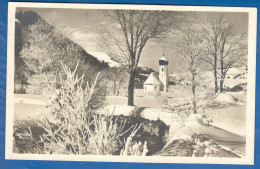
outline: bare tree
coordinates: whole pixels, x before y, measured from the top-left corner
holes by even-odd
[[[129,74],[128,93],[128,105],[134,105],[134,85],[135,81],[136,71],[139,61],[141,54],[148,40],[152,38],[159,38],[161,35],[169,33],[172,29],[177,27],[181,20],[180,19],[181,14],[176,12],[156,11],[148,11],[126,10],[117,10],[113,11],[110,11],[106,13],[111,19],[111,22],[114,22],[112,29],[109,29],[109,25],[111,25],[111,23],[104,25],[102,31],[101,31],[102,47],[109,56],[115,60],[127,66],[127,70]]]
[[[223,18],[222,14],[221,17],[217,18],[215,17],[211,17],[207,18],[207,22],[206,23],[202,28],[201,33],[202,31],[202,38],[204,41],[205,48],[204,53],[204,57],[202,57],[202,60],[211,66],[213,70],[214,76],[214,81],[215,93],[219,92],[218,91],[218,82],[217,75],[218,63],[219,51],[221,40],[221,32],[222,30],[221,25]]]
[[[245,33],[239,33],[238,28],[231,20],[224,20],[222,26],[221,36],[220,43],[219,55],[220,69],[220,92],[224,92],[224,82],[226,75],[226,74],[231,67],[235,66],[239,66],[244,63],[245,63],[245,57],[243,57],[247,55],[247,42],[246,44],[247,37]]]
[[[184,35],[182,40],[178,48],[178,54],[182,59],[183,60],[187,70],[190,78],[189,80],[191,84],[192,100],[192,105],[193,113],[196,114],[197,112],[197,101],[196,103],[197,97],[196,89],[197,85],[197,77],[199,73],[199,65],[200,67],[202,52],[203,54],[201,39],[200,41],[199,35],[196,31],[190,28],[188,28],[188,29],[184,31]]]
[[[245,61],[245,56],[247,55],[247,51],[246,34],[242,32],[241,34],[239,31],[238,26],[227,17],[223,14],[215,16],[208,17],[206,26],[202,26],[202,36],[204,40],[206,48],[204,52],[204,57],[201,59],[212,66],[214,74],[215,89],[215,93],[219,92],[218,91],[218,74],[220,78],[219,89],[220,92],[223,92],[223,86],[226,74],[232,66],[238,66]],[[218,68],[220,68],[220,72],[217,72]],[[219,66],[218,64],[219,61]]]

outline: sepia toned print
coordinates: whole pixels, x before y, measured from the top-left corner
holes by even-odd
[[[253,164],[254,154],[255,79],[256,39],[256,9],[250,8],[151,6],[141,5],[121,5],[17,3],[9,3],[8,34],[8,49],[6,133],[6,159],[61,160],[135,162],[200,163],[233,164]]]

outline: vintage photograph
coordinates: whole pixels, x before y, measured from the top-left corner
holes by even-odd
[[[256,9],[252,8],[196,7],[131,5],[59,4],[23,3],[9,3],[8,34],[7,107],[6,158],[13,159],[68,160],[146,162],[176,162],[253,164],[254,155],[255,77]]]

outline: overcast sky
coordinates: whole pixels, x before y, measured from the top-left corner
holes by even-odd
[[[78,43],[88,52],[96,51],[100,51],[99,42],[99,29],[101,24],[108,21],[107,17],[104,14],[103,10],[97,10],[75,9],[62,9],[26,8],[20,8],[16,11],[34,11],[41,14],[46,15],[52,15],[53,20],[49,22],[57,23],[57,21],[62,25],[66,27],[71,33],[71,39]],[[181,38],[181,34],[175,34],[167,37],[165,43],[159,43],[159,40],[152,39],[148,42],[144,49],[139,62],[142,65],[152,68],[157,71],[158,67],[158,60],[163,54],[163,47],[164,49],[165,56],[169,61],[169,71],[172,73],[179,69],[181,62],[176,53],[176,47]],[[240,32],[247,32],[248,28],[248,13],[225,13],[228,17],[236,22],[240,27]],[[204,20],[210,15],[212,15],[212,12],[193,12],[199,20]]]

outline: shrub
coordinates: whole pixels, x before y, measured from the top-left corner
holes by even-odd
[[[126,123],[122,123],[119,125],[114,121],[112,116],[106,118],[105,116],[97,115],[93,115],[93,124],[87,131],[89,136],[88,140],[87,151],[91,154],[101,155],[105,155],[114,154],[118,149],[121,143],[120,142],[120,138],[122,131],[123,133],[124,124]]]
[[[230,89],[232,90],[230,91],[234,92],[238,92],[243,90],[243,87],[239,86],[241,85],[236,85]]]
[[[141,142],[142,141],[136,142],[135,141],[134,143],[133,138],[139,129],[140,129],[141,125],[140,124],[138,128],[136,124],[132,132],[127,138],[124,144],[125,145],[123,149],[121,150],[120,155],[127,156],[127,155],[144,156],[146,155],[148,151],[147,146],[147,142],[145,141],[143,145]]]
[[[39,122],[34,122],[34,125],[43,131],[36,136],[35,134],[31,129],[32,124],[21,124],[19,121],[15,122],[14,133],[14,152],[29,153],[68,154],[77,154],[81,155],[88,154],[95,154],[102,155],[113,154],[119,151],[118,149],[124,147],[124,150],[130,150],[135,153],[127,153],[127,155],[142,155],[145,153],[136,153],[137,150],[144,146],[139,142],[138,145],[131,141],[132,137],[136,133],[138,129],[134,129],[132,133],[129,137],[124,139],[128,140],[126,145],[124,146],[121,140],[124,134],[132,129],[133,126],[127,129],[124,128],[126,122],[117,123],[117,118],[115,119],[111,116],[103,116],[92,113],[91,106],[91,98],[94,92],[98,76],[96,78],[93,85],[89,85],[83,86],[84,76],[78,77],[76,74],[78,63],[74,71],[61,63],[66,76],[65,78],[60,77],[60,88],[58,89],[54,88],[47,80],[47,78],[43,77],[49,89],[52,93],[52,99],[49,106],[49,117]]]
[[[85,154],[112,154],[118,145],[118,138],[122,129],[122,128],[113,121],[106,122],[104,118],[93,114],[91,110],[91,98],[94,92],[98,76],[98,74],[92,86],[88,84],[83,88],[83,74],[80,78],[76,75],[77,65],[74,71],[72,71],[66,66],[62,64],[62,66],[66,74],[66,78],[63,80],[60,76],[60,87],[58,90],[54,90],[51,85],[47,85],[54,95],[54,99],[49,107],[52,115],[50,119],[44,119],[44,124],[39,124],[47,133],[42,135],[42,140],[44,143],[44,148],[48,151],[52,151],[55,149],[54,153]]]

